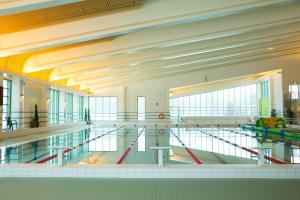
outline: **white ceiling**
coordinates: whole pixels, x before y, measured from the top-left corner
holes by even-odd
[[[67,46],[49,51],[44,51],[30,57],[25,64],[24,72],[29,73],[52,69],[50,81],[67,80],[67,86],[74,86],[79,85],[82,90],[87,90],[95,94],[105,88],[139,82],[145,80],[174,75],[227,65],[275,57],[283,55],[300,53],[300,1],[271,1],[266,0],[228,1],[214,0],[210,1],[198,0],[145,0],[143,7],[118,13],[91,17],[87,19],[71,21],[33,29],[0,35],[0,47],[3,56],[52,47]],[[28,34],[37,36],[21,42],[18,38],[12,45],[10,39],[29,36]]]

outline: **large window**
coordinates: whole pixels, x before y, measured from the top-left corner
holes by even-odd
[[[90,114],[91,120],[117,120],[117,97],[89,97],[89,104]]]
[[[11,80],[4,79],[3,82],[3,105],[2,122],[2,129],[6,129],[7,127],[7,117],[11,117],[11,96],[12,84]]]
[[[232,88],[214,91],[210,92],[175,98],[170,98],[170,108],[171,116],[175,117],[176,116],[184,117],[193,116],[256,116],[258,113],[258,104],[257,85],[255,84],[248,85]]]
[[[292,149],[292,153],[291,162],[294,163],[300,163],[300,149]]]
[[[59,91],[51,89],[49,89],[49,97],[48,108],[49,120],[49,124],[58,124],[59,122]]]
[[[145,109],[146,111],[145,104],[145,97],[143,96],[138,96],[137,99],[137,107],[138,113],[137,111],[138,116],[138,120],[145,120]]]
[[[289,87],[289,91],[290,99],[293,100],[298,100],[299,98],[299,84],[293,83],[295,84],[290,84]]]
[[[82,121],[84,120],[84,96],[79,96],[79,120]]]
[[[66,93],[66,122],[73,122],[73,94],[71,93]]]

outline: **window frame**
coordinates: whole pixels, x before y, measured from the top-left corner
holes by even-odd
[[[146,96],[137,96],[137,120],[140,121],[145,121],[146,119]],[[143,104],[144,104],[143,108],[144,107],[142,111],[140,113],[140,104],[139,106],[140,102],[139,99],[143,99]]]

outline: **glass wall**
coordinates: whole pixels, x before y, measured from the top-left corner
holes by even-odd
[[[6,129],[7,127],[7,117],[11,117],[11,99],[12,81],[10,80],[4,79],[3,82],[3,104],[2,121],[2,129]]]
[[[73,122],[73,94],[71,93],[66,93],[66,122],[68,123]]]
[[[293,100],[298,100],[299,98],[299,90],[300,92],[299,87],[300,85],[295,83],[294,84],[290,84],[289,87],[289,91],[290,99]]]
[[[219,90],[198,94],[193,95],[174,98],[170,98],[170,113],[172,117],[178,116],[182,117],[195,116],[257,116],[258,112],[258,105],[257,84],[252,84],[243,86],[225,89]]]
[[[89,103],[88,101],[90,112],[91,121],[92,120],[117,120],[117,97],[89,97]]]
[[[84,120],[84,96],[79,96],[79,120],[82,121]]]
[[[49,124],[58,124],[59,122],[59,91],[51,89],[49,89],[48,93],[49,97],[48,95],[49,100],[48,105],[48,110]]]
[[[293,149],[292,152],[291,162],[294,163],[300,163],[300,149]]]
[[[146,113],[145,109],[146,111],[145,104],[145,97],[143,96],[138,96],[137,99],[137,104],[138,116],[138,120],[145,120],[145,111]]]

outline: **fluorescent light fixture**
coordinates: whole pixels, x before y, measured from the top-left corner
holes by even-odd
[[[247,45],[245,42],[244,44],[236,45],[229,46],[225,47],[218,48],[207,50],[200,51],[196,52],[193,52],[185,54],[178,55],[167,57],[160,59],[161,60],[168,60],[178,58],[189,56],[201,54],[206,53],[217,51],[223,50],[230,49],[238,47],[241,47]]]
[[[70,83],[66,86],[72,86],[86,83],[93,82],[101,80],[111,79],[114,77],[110,76],[106,76],[104,77],[92,79],[82,80],[78,81],[74,80],[76,81],[72,81],[72,83]]]
[[[128,54],[132,54],[138,52],[138,50],[134,49],[130,50],[129,50],[125,53]]]
[[[76,82],[79,83],[86,82],[84,83],[88,82],[92,82],[102,80],[111,79],[114,77],[110,76],[105,76],[107,77],[104,77],[93,79]]]
[[[274,38],[269,38],[264,40],[267,42],[270,42],[274,40]]]
[[[96,73],[98,73],[108,71],[113,69],[111,68],[106,68],[104,69],[94,70],[92,71],[83,73],[83,75],[88,75]]]
[[[220,38],[234,35],[239,34],[241,33],[239,32],[237,33],[231,33],[219,35],[214,36],[210,36],[201,38],[194,39],[183,41],[172,43],[159,45],[160,48],[172,47],[173,46],[182,45],[192,43],[208,40],[216,39]]]
[[[266,49],[270,51],[276,49],[273,47]]]
[[[141,64],[139,63],[133,63],[129,64],[129,66],[135,66]]]
[[[240,55],[242,55],[242,53],[238,53],[240,54],[235,54],[223,56],[211,58],[206,59],[202,60],[195,61],[189,62],[178,64],[165,66],[165,68],[170,68],[179,67],[181,66],[193,64],[205,62],[214,60],[218,60],[224,58],[232,57]]]

